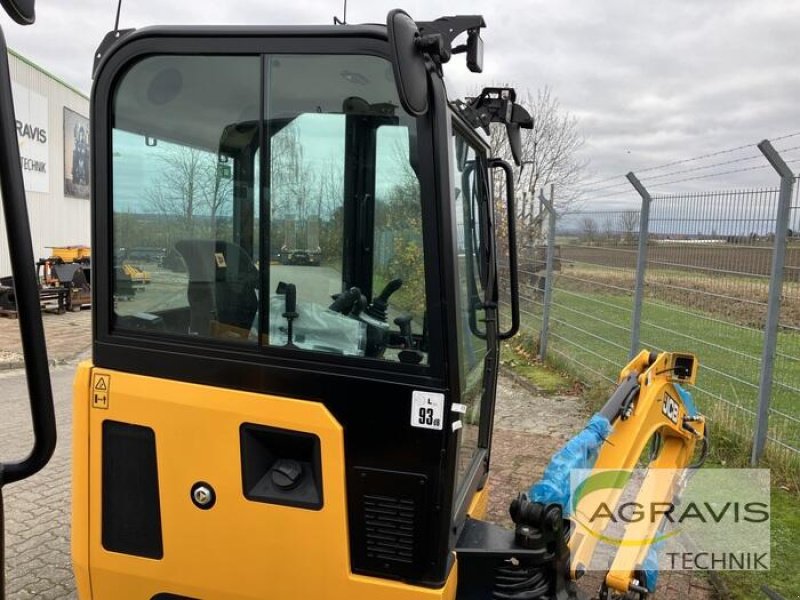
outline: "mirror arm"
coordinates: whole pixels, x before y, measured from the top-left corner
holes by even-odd
[[[499,333],[498,338],[502,340],[510,339],[519,331],[520,323],[520,311],[518,277],[518,270],[516,232],[515,192],[513,169],[509,163],[499,158],[489,160],[489,168],[500,168],[505,172],[506,183],[508,241],[509,280],[511,299],[511,326],[507,331]]]
[[[452,46],[452,42],[462,33],[476,31],[487,26],[484,18],[480,15],[460,15],[456,16],[441,17],[432,21],[418,21],[417,25],[421,34],[425,35],[430,34],[438,34],[442,36],[443,41],[448,49]]]

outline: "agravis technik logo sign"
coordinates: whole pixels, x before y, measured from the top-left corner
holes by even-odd
[[[698,471],[650,468],[631,470],[576,470],[571,473],[570,517],[574,524],[573,539],[595,546],[592,560],[587,569],[606,570],[617,555],[638,563],[614,566],[639,570],[646,555],[657,560],[659,569],[761,570],[769,568],[770,515],[769,471],[753,469],[706,469]]]

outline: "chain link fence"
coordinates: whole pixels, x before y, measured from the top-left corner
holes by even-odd
[[[699,405],[716,426],[754,440],[753,463],[759,459],[764,448],[800,460],[800,205],[796,184],[787,203],[779,188],[650,195],[642,188],[642,198],[628,190],[628,201],[615,203],[639,208],[572,212],[558,217],[554,228],[543,227],[543,243],[554,251],[553,277],[546,279],[543,259],[520,261],[533,266],[521,271],[522,330],[537,343],[543,358],[563,366],[585,380],[615,382],[622,365],[642,348],[694,352],[702,365],[695,390]],[[782,279],[774,270],[777,251],[783,257]],[[546,255],[544,247],[536,249],[538,258]],[[548,213],[545,207],[542,222],[546,224]]]

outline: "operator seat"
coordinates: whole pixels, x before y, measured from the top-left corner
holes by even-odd
[[[188,239],[179,241],[174,246],[185,262],[189,277],[187,292],[190,314],[189,332],[196,335],[207,336],[212,335],[212,321],[249,332],[258,308],[258,299],[259,273],[250,255],[240,245],[222,240]]]

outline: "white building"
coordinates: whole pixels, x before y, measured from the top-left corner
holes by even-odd
[[[11,51],[9,57],[18,134],[32,234],[34,258],[43,258],[51,255],[50,247],[59,246],[90,245],[89,152],[89,100],[87,96],[23,57]],[[4,220],[0,209],[0,278],[11,274]]]

